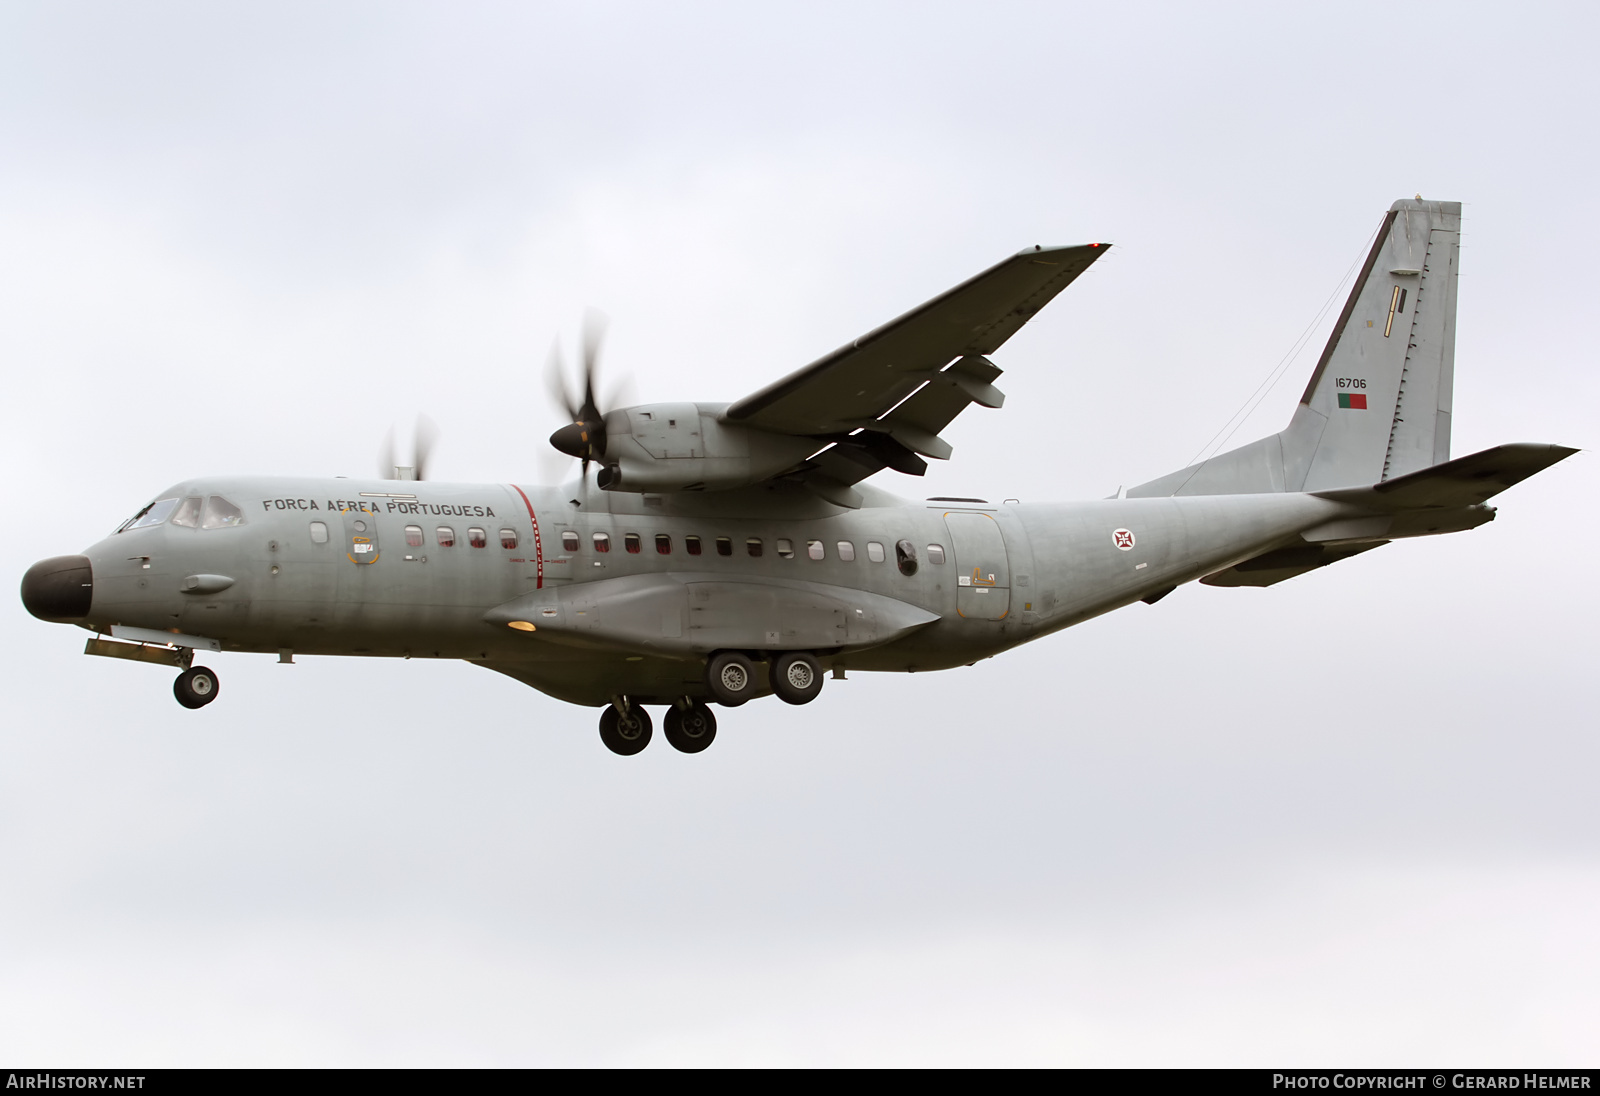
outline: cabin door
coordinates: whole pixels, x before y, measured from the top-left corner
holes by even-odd
[[[999,620],[1007,617],[1010,600],[1010,571],[1004,541],[996,521],[990,514],[976,512],[947,512],[944,517],[951,536],[957,580],[957,609],[960,616],[973,619]]]

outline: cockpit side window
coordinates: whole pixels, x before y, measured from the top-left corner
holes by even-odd
[[[245,523],[244,513],[239,508],[221,496],[213,495],[208,497],[201,520],[201,528],[208,530],[238,526]]]
[[[201,497],[189,497],[184,499],[171,519],[171,525],[193,528],[199,528],[202,501]]]
[[[152,502],[137,513],[117,531],[119,532],[159,525],[166,521],[181,500],[174,498],[169,498]]]

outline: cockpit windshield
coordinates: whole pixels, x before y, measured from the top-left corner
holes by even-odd
[[[177,511],[171,519],[171,525],[194,528],[199,527],[201,509],[203,500],[199,497],[187,497],[182,502]]]
[[[199,497],[161,499],[149,504],[118,528],[118,533],[141,528],[157,526],[171,519],[172,524],[206,530],[228,528],[245,524],[245,516],[240,508],[222,496],[212,495],[203,500]]]
[[[181,500],[174,498],[167,498],[150,503],[125,522],[116,532],[122,532],[134,529],[159,525],[166,521]]]

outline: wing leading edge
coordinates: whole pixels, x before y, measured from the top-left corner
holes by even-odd
[[[834,445],[813,457],[796,475],[826,496],[844,501],[854,494],[848,486],[885,467],[918,475],[927,468],[919,455],[946,460],[951,448],[937,434],[971,402],[997,408],[1005,398],[991,383],[1002,371],[985,359],[1110,248],[1106,243],[1027,249],[727,408],[724,420],[776,433],[836,440]]]

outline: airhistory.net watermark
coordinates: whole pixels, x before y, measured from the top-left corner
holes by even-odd
[[[37,1072],[17,1073],[7,1073],[6,1089],[45,1089],[49,1090],[66,1089],[140,1089],[144,1087],[145,1075],[111,1075],[76,1073]]]

